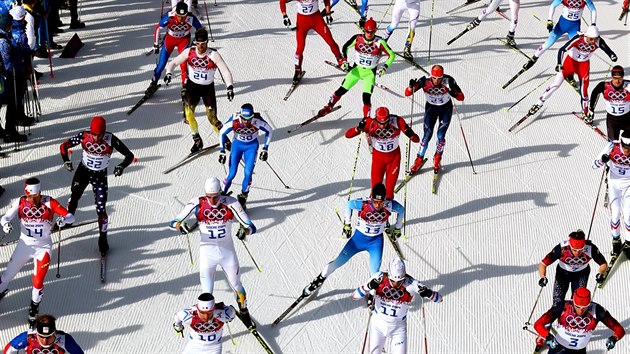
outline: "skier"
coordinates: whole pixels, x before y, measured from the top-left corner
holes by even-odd
[[[506,41],[509,46],[516,47],[516,43],[514,38],[517,25],[518,21],[518,15],[520,7],[520,0],[509,0],[509,4],[511,12],[510,20],[510,24],[508,33],[506,37]],[[482,12],[478,17],[468,24],[466,28],[466,32],[471,30],[478,26],[482,20],[486,19],[488,16],[496,11],[503,0],[492,0],[488,7],[482,11]],[[449,45],[452,41],[448,43]]]
[[[72,162],[67,154],[69,149],[80,144],[83,150],[82,159],[74,175],[71,186],[71,196],[68,202],[68,210],[74,215],[80,199],[88,184],[92,185],[98,219],[99,233],[98,245],[102,256],[105,256],[109,248],[107,237],[108,225],[108,216],[106,212],[106,206],[108,194],[107,170],[112,153],[116,150],[126,157],[123,161],[115,167],[113,173],[115,177],[121,176],[125,168],[133,162],[134,154],[113,134],[106,131],[106,120],[100,116],[95,116],[91,121],[90,130],[83,131],[62,143],[60,147],[61,156],[64,162],[65,169],[70,172],[74,170]]]
[[[522,67],[526,70],[532,67],[544,52],[552,46],[562,35],[566,33],[570,39],[575,37],[580,29],[580,25],[584,9],[587,5],[591,14],[591,25],[595,27],[597,16],[596,8],[592,0],[554,0],[550,6],[548,18],[546,25],[547,29],[550,33],[545,43],[539,46],[533,57]],[[558,21],[554,27],[553,20],[553,16],[556,8],[562,4],[564,8]]]
[[[609,142],[605,147],[597,156],[593,163],[593,168],[599,168],[607,164],[610,166],[608,174],[608,203],[610,210],[610,223],[612,236],[613,256],[621,253],[622,247],[620,221],[623,213],[624,224],[627,231],[630,232],[630,201],[628,197],[630,182],[630,130],[624,130],[621,135],[618,141]],[[630,243],[626,241],[624,249],[630,259]]]
[[[395,54],[389,47],[386,42],[376,35],[377,25],[375,20],[371,18],[365,24],[363,28],[363,34],[357,34],[352,37],[344,44],[343,49],[344,57],[347,57],[349,48],[353,46],[355,50],[355,61],[351,69],[344,79],[341,86],[337,89],[329,99],[329,103],[319,110],[318,115],[323,116],[331,112],[336,102],[356,84],[359,80],[363,80],[363,117],[366,118],[370,116],[371,104],[371,96],[374,86],[376,73],[380,77],[384,75],[387,69],[393,62],[395,58]],[[378,61],[383,53],[388,55],[387,61],[378,68]],[[346,62],[339,67],[346,72],[350,69],[349,64]]]
[[[352,295],[353,300],[358,300],[367,296],[369,309],[372,313],[369,325],[369,353],[378,354],[382,352],[387,338],[392,338],[388,353],[397,354],[407,354],[407,317],[409,308],[416,294],[438,303],[442,303],[442,297],[439,293],[428,288],[411,276],[406,274],[405,263],[399,258],[394,258],[390,263],[388,272],[381,272],[375,275],[364,284],[355,290]]]
[[[197,0],[193,1],[194,0],[171,0],[171,9],[176,9],[177,4],[180,3],[185,3],[190,12],[191,10],[192,12],[193,5],[196,4],[197,4]]]
[[[256,228],[236,199],[232,197],[222,195],[220,181],[214,177],[206,180],[205,185],[205,196],[192,198],[170,224],[171,228],[185,234],[193,231],[194,226],[186,224],[185,220],[190,217],[195,218],[199,226],[201,235],[199,251],[200,265],[200,279],[203,292],[212,293],[214,286],[214,279],[217,266],[221,265],[231,286],[235,293],[240,312],[238,315],[248,328],[255,328],[255,324],[251,319],[247,307],[245,290],[241,282],[239,262],[234,247],[232,239],[232,221],[236,220],[241,226],[236,234],[238,240],[245,240],[246,236],[256,233]]]
[[[193,27],[197,30],[203,28],[198,19],[191,13],[189,13],[189,6],[184,2],[178,2],[174,10],[164,15],[156,26],[154,33],[154,40],[153,49],[155,54],[160,54],[158,62],[154,70],[150,85],[145,92],[145,95],[151,96],[158,90],[158,82],[172,52],[176,47],[180,54],[190,46],[192,29]],[[185,64],[181,62],[182,98],[183,98],[185,91],[184,85],[186,82],[187,73]],[[160,42],[162,28],[167,28],[167,33],[161,43]],[[162,48],[161,54],[160,47]]]
[[[217,106],[214,82],[215,71],[218,69],[227,88],[227,98],[231,102],[234,97],[232,75],[220,54],[215,50],[208,47],[208,32],[202,28],[195,32],[195,48],[186,49],[167,65],[164,80],[166,84],[170,83],[172,78],[172,71],[175,66],[185,63],[190,74],[185,84],[184,107],[185,115],[191,130],[194,143],[190,153],[194,153],[203,149],[203,144],[195,117],[195,108],[202,99],[206,109],[206,116],[218,134],[223,125],[217,118]]]
[[[243,158],[245,163],[244,170],[244,175],[241,192],[237,197],[240,204],[246,210],[246,203],[252,179],[253,170],[255,166],[259,145],[258,136],[258,132],[261,131],[265,133],[265,139],[263,147],[259,157],[260,161],[267,161],[268,155],[268,149],[272,136],[272,127],[262,118],[258,112],[254,112],[252,104],[248,103],[242,105],[240,111],[233,114],[223,125],[220,134],[221,148],[219,158],[220,164],[225,164],[226,160],[225,147],[224,141],[229,141],[227,135],[233,131],[234,135],[234,142],[231,146],[230,160],[229,165],[229,172],[224,182],[223,194],[227,194],[238,169],[239,163]]]
[[[606,118],[607,130],[607,135],[610,140],[616,140],[621,130],[630,130],[630,81],[624,79],[624,67],[617,65],[611,69],[611,81],[598,83],[591,93],[591,98],[588,116],[584,119],[588,123],[592,123],[595,109],[600,93],[605,101],[607,114]]]
[[[529,109],[528,115],[533,115],[539,110],[547,99],[559,88],[563,81],[570,77],[574,73],[578,75],[580,82],[580,86],[579,91],[581,98],[583,113],[583,118],[588,119],[588,114],[589,100],[588,91],[590,68],[590,58],[599,47],[608,55],[613,62],[617,62],[617,56],[608,46],[604,40],[599,35],[599,30],[593,25],[588,27],[587,32],[576,35],[562,47],[558,50],[557,63],[555,69],[557,73],[552,84],[546,88],[536,104]],[[563,60],[563,56],[568,50],[568,56]],[[568,81],[572,86],[576,87],[574,82]]]
[[[8,287],[9,283],[29,260],[33,259],[34,264],[33,285],[28,321],[30,326],[34,327],[40,304],[42,300],[44,291],[44,280],[50,265],[52,244],[51,233],[54,214],[60,215],[56,220],[57,226],[63,226],[67,223],[73,223],[75,219],[72,213],[65,209],[52,197],[41,194],[41,184],[38,178],[28,178],[25,182],[24,190],[25,195],[14,201],[7,212],[0,220],[4,233],[9,234],[13,228],[10,222],[16,215],[20,220],[20,236],[16,247],[5,270],[0,277],[0,300],[8,293]]]
[[[413,56],[411,53],[411,47],[415,34],[415,30],[420,11],[420,0],[396,0],[392,12],[392,19],[390,24],[386,28],[386,32],[383,38],[386,42],[388,40],[400,22],[403,12],[407,9],[409,18],[408,27],[408,33],[403,52],[403,56],[408,59],[413,60]]]
[[[401,155],[399,144],[399,137],[402,131],[412,142],[418,143],[420,141],[419,137],[406,123],[402,117],[391,114],[387,107],[380,107],[376,109],[375,118],[367,118],[361,121],[357,127],[350,128],[345,134],[346,138],[352,138],[357,136],[363,132],[367,135],[372,147],[371,183],[373,188],[378,183],[382,183],[386,177],[386,199],[393,200],[394,196],[394,189],[399,175]]]
[[[223,303],[215,303],[215,298],[211,293],[205,292],[198,297],[198,301],[196,305],[182,310],[177,313],[173,325],[175,332],[183,337],[185,326],[190,327],[189,339],[182,353],[199,353],[222,354],[223,325],[232,321],[235,317],[235,309],[232,305],[227,306]]]
[[[450,123],[453,111],[452,97],[459,101],[463,101],[465,97],[462,91],[456,82],[454,78],[449,75],[445,75],[442,65],[434,65],[431,70],[431,75],[429,79],[425,76],[418,79],[411,79],[405,91],[405,96],[410,96],[416,91],[420,89],[424,91],[426,99],[424,122],[424,132],[420,148],[414,163],[410,169],[410,174],[415,174],[422,166],[426,160],[424,157],[430,140],[433,134],[435,124],[439,119],[440,123],[437,132],[436,151],[434,155],[434,171],[441,169],[441,160],[444,148],[446,142],[445,135]]]
[[[296,34],[297,46],[294,58],[295,64],[295,70],[292,83],[297,84],[303,75],[302,67],[303,55],[307,35],[311,29],[318,33],[329,46],[339,65],[343,65],[347,60],[341,53],[338,45],[333,38],[329,28],[322,17],[325,16],[328,24],[333,22],[332,14],[330,8],[330,0],[324,0],[325,9],[320,14],[319,7],[319,0],[296,0],[297,13],[296,24]],[[291,21],[286,12],[286,0],[280,0],[280,9],[283,16],[284,26],[291,27]]]
[[[550,348],[547,354],[586,354],[586,348],[598,323],[602,322],[614,332],[606,341],[607,350],[613,349],[618,341],[625,335],[625,330],[617,320],[604,308],[600,305],[591,301],[591,293],[586,287],[580,287],[575,292],[571,300],[567,300],[560,304],[556,304],[535,322],[534,327],[537,333],[544,338]],[[550,332],[552,327],[555,331],[555,335]],[[552,325],[557,320],[556,324]]]
[[[591,259],[599,265],[598,272],[596,276],[597,283],[603,282],[605,278],[604,274],[608,266],[607,262],[597,247],[589,240],[585,240],[585,235],[582,229],[569,233],[569,240],[563,241],[552,249],[542,260],[538,266],[540,278],[539,283],[539,287],[545,287],[548,282],[546,275],[547,267],[557,260],[559,261],[556,270],[553,292],[553,303],[559,305],[564,301],[566,293],[570,284],[573,292],[579,287],[583,287],[587,286],[590,269],[589,262]]]
[[[342,266],[356,254],[362,251],[367,251],[370,256],[370,274],[374,275],[379,272],[382,259],[383,245],[383,232],[388,232],[388,218],[394,211],[397,215],[396,222],[392,235],[396,238],[400,237],[403,217],[405,211],[403,206],[395,200],[386,200],[386,189],[382,183],[378,183],[372,189],[371,198],[361,198],[350,200],[346,203],[343,233],[349,240],[336,258],[325,266],[321,273],[306,287],[305,292],[311,293],[318,289],[323,283],[334,271]],[[354,234],[352,234],[351,218],[353,209],[359,211]]]
[[[26,353],[59,353],[80,354],[84,353],[81,347],[79,346],[71,335],[56,329],[56,318],[51,315],[45,314],[37,317],[36,328],[23,332],[10,341],[4,348],[4,354],[16,354],[22,352],[22,350]]]
[[[626,17],[629,10],[629,6],[630,0],[624,0],[622,6],[622,8],[621,13],[619,17],[619,21],[621,21],[626,14]]]

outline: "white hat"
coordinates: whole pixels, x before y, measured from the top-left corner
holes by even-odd
[[[585,33],[585,36],[591,38],[598,38],[599,36],[599,32],[598,28],[594,25],[590,25]]]
[[[211,177],[213,178],[208,178],[205,183],[205,193],[208,194],[217,194],[221,193],[221,184],[219,180],[215,177]]]
[[[14,6],[9,12],[14,20],[21,20],[25,17],[26,13],[26,11],[23,6]]]
[[[406,278],[406,268],[404,262],[399,258],[395,258],[390,262],[389,269],[389,279],[396,282],[401,281]]]
[[[198,298],[197,309],[200,311],[205,312],[209,312],[214,310],[215,305],[215,301],[214,296],[210,293],[202,293]]]

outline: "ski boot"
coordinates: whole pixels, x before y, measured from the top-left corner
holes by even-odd
[[[525,64],[524,64],[522,68],[525,70],[527,70],[531,68],[536,62],[539,59],[535,56],[534,56]]]
[[[292,81],[292,82],[295,86],[296,83],[297,85],[300,80],[303,72],[300,66],[296,65],[295,64],[295,68],[294,75]]]
[[[625,241],[622,248],[623,253],[625,254],[628,259],[630,259],[630,241]]]
[[[236,313],[239,318],[248,329],[249,330],[255,329],[256,328],[256,324],[252,320],[248,310],[246,307],[241,307],[240,302],[239,305],[239,312]]]
[[[542,105],[538,104],[535,104],[529,109],[528,114],[529,116],[533,115],[538,112]]]
[[[475,19],[467,25],[466,29],[469,31],[473,29],[478,26],[482,22],[477,18]]]
[[[582,118],[586,124],[592,125],[593,121],[593,114],[587,110],[586,111],[582,113]]]
[[[238,193],[237,198],[238,202],[242,205],[243,209],[246,209],[246,204],[249,192],[243,192],[239,194]]]
[[[190,148],[191,154],[199,152],[202,148],[203,150],[203,142],[199,134],[197,133],[193,135],[193,137],[194,143],[191,149]]]
[[[433,163],[434,163],[433,167],[434,171],[438,171],[441,167],[441,162],[442,154],[440,153],[436,153],[434,156]]]
[[[99,250],[102,256],[106,256],[107,252],[108,252],[109,248],[107,237],[106,235],[100,235],[98,241]]]
[[[350,6],[351,4],[351,6],[356,8],[357,6],[356,0],[349,0],[347,1]]]
[[[308,294],[312,293],[321,287],[324,282],[326,278],[327,277],[323,277],[321,273],[307,286],[307,287],[304,291]]]
[[[409,173],[412,174],[414,174],[418,172],[425,162],[424,156],[418,155],[415,160],[414,163],[410,169]]]
[[[517,45],[514,38],[515,33],[513,32],[508,32],[508,34],[506,37],[506,43],[510,46],[516,48]]]
[[[158,89],[159,85],[155,82],[152,81],[149,86],[145,91],[144,95],[147,97],[151,97]]]
[[[28,318],[29,326],[33,329],[35,329],[36,324],[36,320],[39,313],[39,303],[37,303],[33,301],[31,301],[30,308],[28,314]]]
[[[322,117],[330,113],[331,112],[333,107],[331,103],[327,103],[323,108],[318,111],[318,116]]]
[[[571,86],[576,90],[579,90],[577,83],[574,77],[575,76],[571,74],[571,75],[566,78],[567,83]]]
[[[366,24],[367,18],[365,17],[361,17],[359,21],[359,26],[362,30],[364,28],[365,22]]]
[[[612,245],[613,245],[613,249],[611,255],[612,256],[619,256],[621,252],[622,248],[622,243],[620,238],[613,238]]]
[[[1,300],[8,294],[9,290],[10,289],[5,289],[4,291],[0,293],[0,300]]]
[[[413,55],[411,53],[411,46],[405,46],[403,50],[403,57],[409,59],[409,60],[413,60]]]
[[[386,224],[384,228],[384,233],[387,235],[391,235],[391,226],[389,222],[390,221],[386,221]]]

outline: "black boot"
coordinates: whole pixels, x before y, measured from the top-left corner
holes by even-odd
[[[612,245],[613,245],[612,256],[618,256],[621,252],[622,246],[621,239],[619,238],[613,238]]]
[[[105,256],[107,253],[109,249],[108,241],[107,238],[106,234],[101,234],[99,237],[98,241],[99,251],[100,251],[102,256]]]
[[[37,303],[33,301],[31,301],[30,308],[28,314],[28,318],[29,326],[34,329],[36,325],[36,320],[39,313],[39,303]]]
[[[9,290],[7,289],[4,290],[4,291],[0,293],[0,300],[1,300],[7,295]]]
[[[255,329],[256,325],[254,321],[252,320],[248,310],[246,307],[242,309],[239,303],[239,310],[240,310],[237,314],[239,318],[248,329]]]
[[[190,151],[192,152],[190,153],[195,153],[203,149],[203,142],[199,134],[197,133],[198,134],[194,134],[193,137],[194,143]]]
[[[238,202],[242,205],[243,209],[246,209],[246,204],[249,192],[243,192],[237,195]]]
[[[145,91],[145,95],[148,97],[150,97],[158,90],[159,86],[157,83],[152,81],[149,86]]]
[[[309,284],[309,286],[304,290],[309,294],[315,291],[322,286],[326,278],[327,277],[323,277],[321,273]]]

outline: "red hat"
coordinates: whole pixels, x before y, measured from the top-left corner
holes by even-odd
[[[90,127],[90,131],[95,134],[102,134],[105,132],[106,128],[106,123],[105,119],[101,116],[96,116],[92,119]]]
[[[365,22],[364,27],[363,26],[364,31],[371,33],[375,33],[377,29],[377,25],[376,21],[372,18],[371,18]]]
[[[438,78],[442,78],[444,74],[442,66],[436,65],[432,67],[431,72],[431,77]]]
[[[388,122],[390,113],[387,107],[380,107],[376,109],[375,116],[376,121],[380,123],[384,124]]]
[[[586,307],[590,305],[591,301],[591,293],[587,288],[581,287],[576,290],[573,296],[573,304],[582,307]]]
[[[583,231],[582,230],[578,230],[573,232],[569,235],[569,241],[570,247],[574,249],[579,250],[584,248],[586,242],[585,239],[585,235]]]

